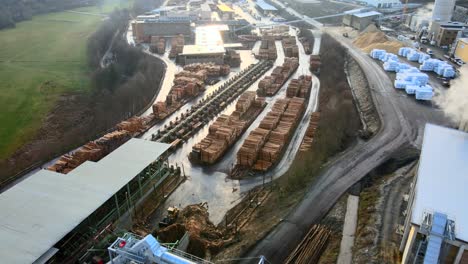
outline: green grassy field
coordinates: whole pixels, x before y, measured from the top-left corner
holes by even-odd
[[[103,18],[97,16],[67,12],[59,12],[36,16],[32,20],[19,23],[12,29],[0,30],[0,159],[6,158],[26,142],[32,138],[40,127],[42,121],[53,107],[60,95],[69,92],[89,92],[89,71],[86,61],[86,45],[87,39],[96,29]],[[102,9],[103,12],[110,12],[115,8],[123,5],[121,0],[107,0]],[[98,7],[86,7],[73,10],[73,11],[99,13]]]

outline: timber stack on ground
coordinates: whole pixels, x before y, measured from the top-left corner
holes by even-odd
[[[272,96],[276,94],[291,75],[298,69],[299,63],[297,58],[290,58],[286,57],[282,66],[276,66],[270,76],[266,76],[259,82],[257,92],[258,96]]]
[[[219,160],[222,156],[238,139],[256,118],[265,106],[266,104],[264,98],[256,98],[255,92],[248,91],[242,94],[236,104],[236,109],[230,116],[224,115],[219,116],[213,124],[209,128],[209,134],[200,142],[193,146],[192,152],[190,154],[190,159],[192,162],[206,164],[212,164]]]
[[[255,56],[257,59],[262,60],[275,60],[277,57],[277,53],[275,41],[273,37],[263,37],[261,41],[260,49],[259,50],[259,54]]]
[[[321,225],[314,225],[300,243],[295,249],[288,257],[284,263],[287,264],[299,264],[318,263],[321,255],[326,247],[331,234],[330,230]]]
[[[320,112],[313,112],[310,118],[309,125],[300,148],[300,151],[304,152],[310,149],[318,127],[320,118]]]
[[[296,38],[294,36],[290,36],[288,37],[284,37],[282,40],[282,44],[284,53],[286,57],[293,57],[298,58],[299,56],[298,47],[296,42]]]

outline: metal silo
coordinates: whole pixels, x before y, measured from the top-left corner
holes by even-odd
[[[443,22],[447,21],[451,21],[452,16],[456,0],[435,0],[435,2],[433,10],[432,20],[435,21],[443,21]]]

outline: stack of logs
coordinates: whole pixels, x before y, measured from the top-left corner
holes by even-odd
[[[300,148],[300,151],[306,151],[310,149],[312,145],[313,140],[317,130],[320,118],[320,112],[315,112],[311,114],[309,125]]]
[[[295,72],[299,65],[298,58],[290,58],[286,57],[282,66],[276,66],[270,76],[266,76],[259,82],[257,92],[258,96],[272,96],[277,93],[282,86],[291,75]]]
[[[286,96],[290,98],[295,97],[299,97],[304,98],[308,95],[308,91],[310,91],[312,84],[312,77],[309,75],[302,75],[297,79],[293,79],[289,82],[286,93]]]
[[[150,51],[154,53],[160,54],[164,54],[165,50],[165,39],[162,37],[156,36],[152,36],[151,38],[150,47]]]
[[[331,234],[331,231],[322,225],[313,225],[307,234],[300,243],[295,249],[288,257],[284,263],[287,264],[299,264],[318,263],[321,256],[326,247]]]
[[[224,115],[219,116],[213,124],[209,128],[209,134],[200,142],[194,146],[190,155],[190,159],[195,162],[206,164],[213,164],[224,154],[227,149],[235,143],[235,142],[245,130],[261,111],[265,105],[265,98],[256,98],[255,92],[246,92],[241,95],[236,105],[236,109],[230,116]]]
[[[284,37],[282,40],[283,51],[284,51],[286,57],[293,57],[298,58],[298,47],[296,43],[296,38],[293,36],[289,36],[291,37]]]
[[[55,163],[47,168],[49,170],[66,174],[68,173],[86,161],[98,161],[126,142],[132,137],[141,133],[149,127],[150,118],[142,117],[132,117],[116,125],[116,130],[112,132],[108,133],[94,141],[91,141],[87,143],[74,152],[69,154],[62,155]]]
[[[273,37],[266,37],[262,38],[258,56],[256,54],[256,58],[260,60],[262,59],[265,60],[275,60],[277,57],[277,53],[275,41]]]
[[[185,44],[184,36],[183,35],[179,35],[177,36],[172,38],[171,41],[171,49],[169,54],[169,58],[176,58],[178,54],[183,52],[183,47]]]

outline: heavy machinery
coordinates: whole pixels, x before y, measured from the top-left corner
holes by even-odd
[[[169,207],[167,210],[167,214],[159,223],[159,227],[162,228],[166,227],[172,224],[177,220],[179,213],[180,210],[176,207]]]

